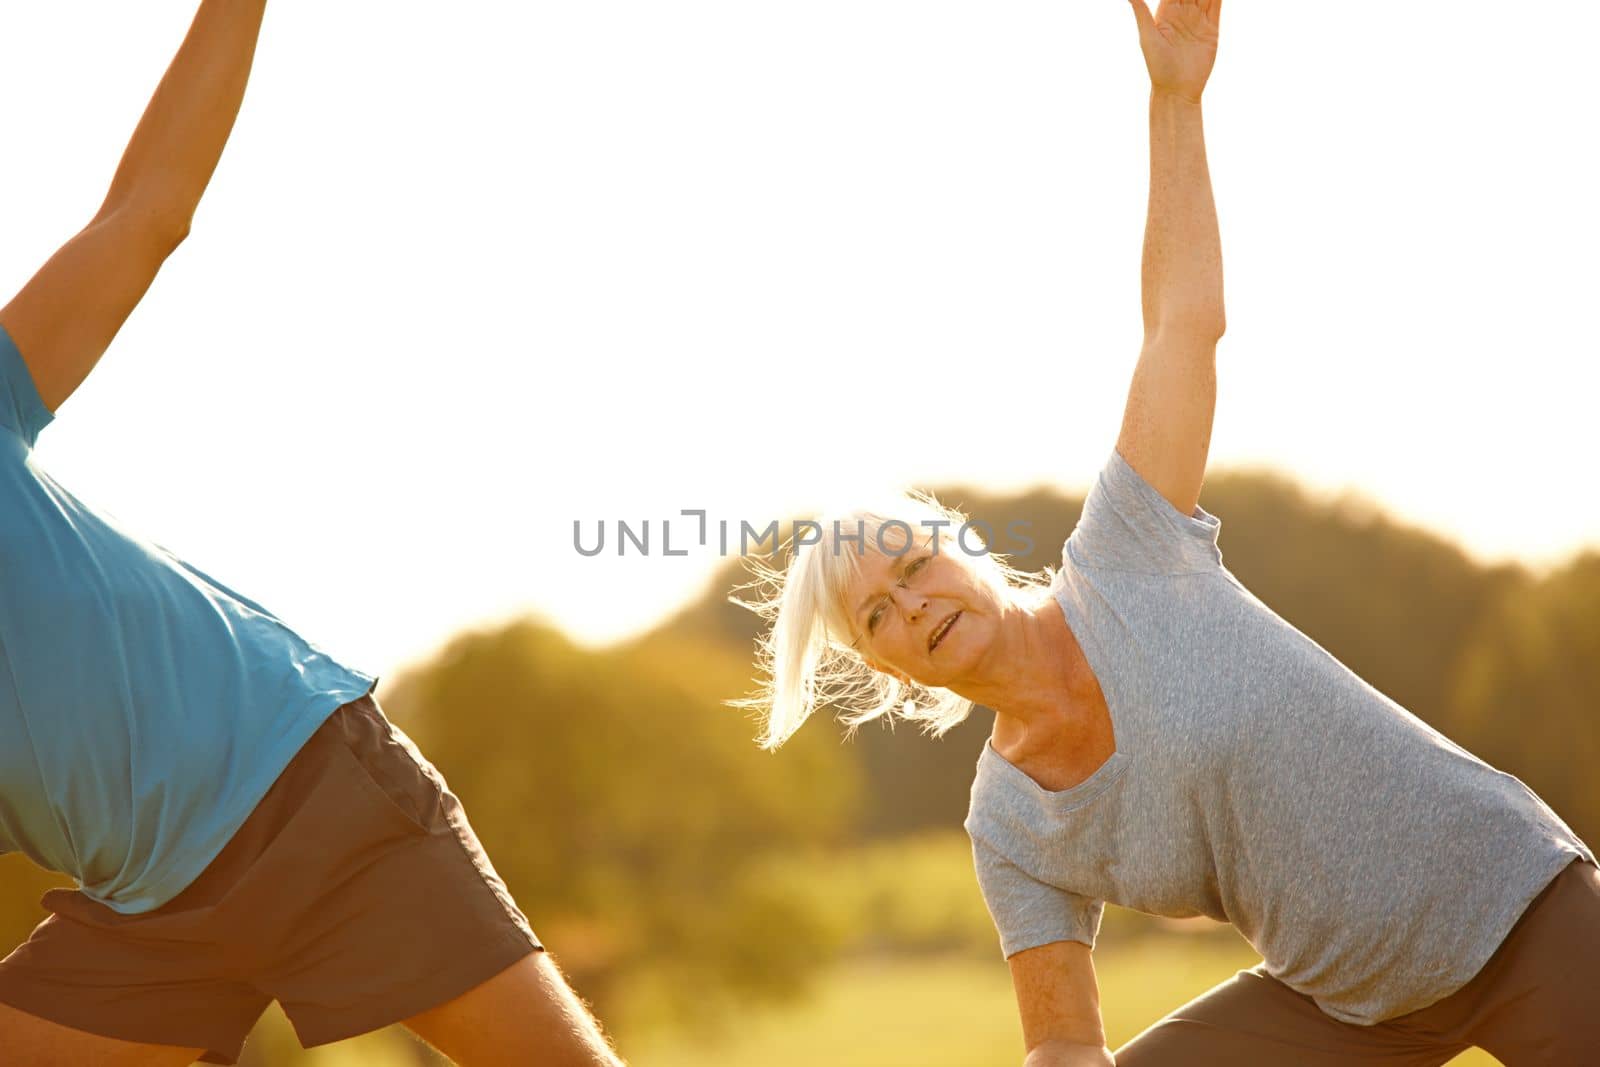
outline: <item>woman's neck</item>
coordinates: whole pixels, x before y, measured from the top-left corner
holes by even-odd
[[[995,711],[998,717],[997,730],[1015,734],[1046,723],[1057,725],[1070,718],[1099,692],[1098,683],[1054,596],[1033,610],[1018,609],[1003,616],[1000,634],[978,677],[950,686],[953,691]]]

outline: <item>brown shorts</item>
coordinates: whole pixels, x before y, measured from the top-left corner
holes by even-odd
[[[306,1047],[340,1040],[395,1022],[457,997],[542,947],[485,855],[456,796],[405,735],[389,723],[370,695],[337,709],[297,754],[238,832],[195,882],[160,909],[124,916],[74,890],[50,890],[42,902],[51,913],[0,966],[0,1003],[73,1028],[128,1041],[204,1048],[203,1062],[234,1064],[253,1024],[271,1001],[278,999]]]
[[[1482,1047],[1506,1067],[1577,1067],[1600,1063],[1600,868],[1578,859],[1565,868],[1530,905],[1486,965],[1465,986],[1433,1005],[1368,1027],[1333,1020],[1310,999],[1267,974],[1261,966],[1240,973],[1151,1027],[1115,1054],[1118,1067],[1343,1067],[1355,1064],[1381,1064],[1390,1067],[1437,1067],[1471,1046]]]

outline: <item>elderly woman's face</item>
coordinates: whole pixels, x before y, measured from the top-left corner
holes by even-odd
[[[983,655],[999,617],[999,600],[948,542],[942,540],[936,552],[927,540],[919,540],[899,556],[870,551],[861,559],[860,574],[847,593],[844,610],[855,639],[854,649],[873,667],[929,685],[944,685],[956,679]]]

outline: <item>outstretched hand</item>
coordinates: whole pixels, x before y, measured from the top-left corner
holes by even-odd
[[[1141,46],[1154,91],[1172,93],[1198,103],[1215,61],[1219,35],[1218,29],[1222,0],[1161,0],[1153,16],[1146,0],[1130,0],[1137,21]]]

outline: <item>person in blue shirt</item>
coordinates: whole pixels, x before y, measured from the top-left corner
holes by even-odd
[[[79,501],[36,463],[33,444],[96,364],[167,258],[181,244],[233,126],[252,61],[266,0],[206,0],[129,143],[103,205],[0,312],[0,853],[18,850],[79,886],[46,894],[47,919],[0,966],[0,1061],[18,1064],[155,1065],[236,1061],[251,1025],[277,999],[308,1046],[402,1021],[459,1063],[618,1063],[592,1017],[570,990],[498,877],[443,778],[387,720],[371,694],[376,680],[303,639],[265,608]]]

